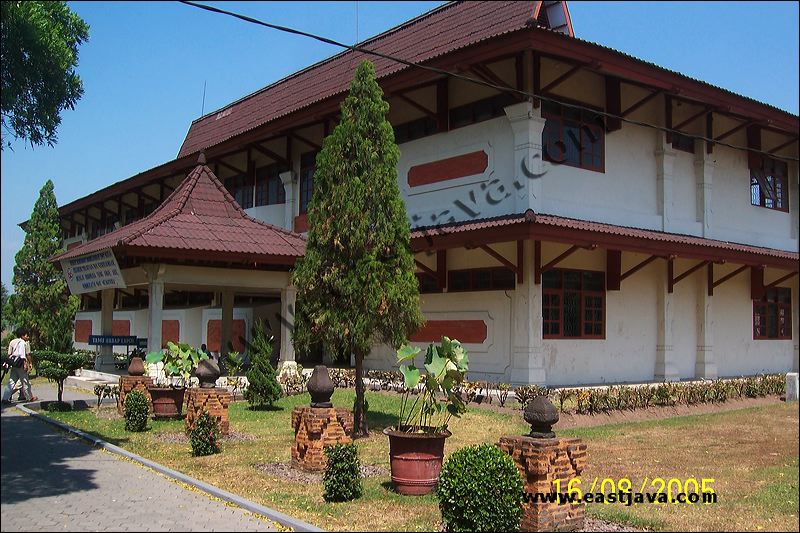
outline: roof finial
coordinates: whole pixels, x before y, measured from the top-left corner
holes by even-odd
[[[198,158],[197,163],[199,165],[205,165],[206,163],[206,159],[204,151],[201,151]]]

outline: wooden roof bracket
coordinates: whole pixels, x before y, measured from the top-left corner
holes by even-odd
[[[418,268],[425,274],[437,280],[439,279],[437,272],[433,270],[418,260],[414,259],[415,263]]]
[[[598,244],[592,244],[588,246],[584,245],[574,245],[546,264],[540,267],[541,259],[541,241],[535,241],[534,254],[535,283],[537,284],[541,283],[541,275],[554,267],[559,263],[580,249],[586,249],[593,250],[597,248]]]
[[[668,293],[673,293],[674,285],[676,284],[704,266],[710,264],[710,261],[703,261],[685,271],[676,277],[674,277],[674,258],[670,257],[668,261]]]
[[[769,283],[764,285],[764,288],[771,288],[776,286],[786,281],[794,276],[798,275],[798,271],[796,270],[786,275],[779,278]]]
[[[653,255],[638,264],[628,270],[620,275],[620,282],[642,269],[655,260],[663,256]]]
[[[748,269],[748,265],[744,265],[732,272],[724,276],[718,280],[714,281],[713,267],[713,263],[708,263],[708,296],[713,296],[713,289],[734,277],[740,273]]]
[[[523,283],[523,278],[522,274],[523,268],[523,263],[522,240],[517,240],[517,262],[515,263],[507,259],[488,245],[484,245],[478,246],[489,255],[511,270],[516,274],[518,283]]]

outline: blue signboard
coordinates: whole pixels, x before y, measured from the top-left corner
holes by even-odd
[[[139,346],[138,339],[136,336],[114,336],[90,335],[88,344],[93,345],[129,346],[134,345]],[[143,339],[146,345],[146,339]]]
[[[137,348],[143,349],[147,349],[148,342],[148,338],[137,338]]]

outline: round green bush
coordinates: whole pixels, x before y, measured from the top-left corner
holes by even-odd
[[[128,431],[138,432],[145,431],[149,414],[149,406],[147,398],[144,393],[138,390],[133,390],[125,396],[124,406],[125,428]]]
[[[218,441],[219,437],[219,423],[216,417],[210,416],[208,412],[204,411],[196,421],[193,428],[189,431],[189,435],[193,456],[205,456],[218,453],[220,450]]]
[[[323,496],[327,502],[340,502],[349,501],[361,497],[363,490],[360,472],[360,465],[356,444],[337,444],[332,446],[325,446],[324,451],[327,461],[326,469],[323,478],[324,491]]]
[[[519,471],[511,457],[492,444],[483,444],[478,446],[469,446],[460,449],[450,455],[443,466],[438,480],[437,493],[442,519],[449,531],[518,531],[522,514],[523,484]]]

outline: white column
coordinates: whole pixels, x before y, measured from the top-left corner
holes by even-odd
[[[149,314],[148,337],[148,351],[159,351],[162,347],[162,321],[164,293],[164,284],[163,280],[155,279],[150,281],[148,286],[149,292]]]
[[[534,283],[533,252],[534,241],[526,240],[524,244],[523,283],[516,286],[513,297],[512,323],[513,355],[510,381],[515,384],[546,384],[546,372],[544,365],[542,331],[542,285]]]
[[[657,289],[657,335],[656,360],[654,374],[654,381],[678,381],[677,369],[674,362],[673,341],[674,318],[673,299],[673,294],[668,292],[666,269],[665,264],[658,276]]]
[[[232,334],[233,309],[234,305],[234,294],[233,290],[229,288],[222,289],[222,314],[220,346],[220,359],[223,361],[228,352],[228,345],[231,340]]]
[[[714,342],[713,335],[713,296],[708,296],[707,275],[696,275],[697,281],[696,287],[697,293],[697,346],[695,372],[695,378],[714,379],[718,378],[717,367],[714,356],[713,346]],[[706,269],[700,272],[707,273]]]
[[[712,238],[712,184],[714,171],[716,164],[712,154],[706,154],[705,141],[700,140],[696,140],[695,145],[695,171],[697,186],[696,205],[697,221],[702,223],[702,236],[708,238]]]
[[[546,171],[543,161],[542,135],[546,120],[541,117],[540,108],[534,108],[531,102],[522,102],[506,107],[504,110],[510,122],[514,136],[514,158],[513,162],[514,174],[513,188],[514,192],[515,211],[521,213],[528,209],[538,213],[542,210],[542,177]]]
[[[799,343],[800,337],[800,284],[795,283],[792,288],[792,318],[793,322],[792,327],[793,340],[792,338],[793,348],[793,361],[792,366],[793,372],[798,372],[800,369],[800,347]]]
[[[281,375],[285,373],[296,373],[297,366],[295,360],[295,352],[292,340],[296,308],[296,288],[292,285],[290,285],[281,290],[280,334],[280,358],[278,364],[278,374]]]
[[[113,335],[113,317],[115,289],[103,289],[101,295],[100,335],[109,336]],[[101,345],[99,348],[99,355],[95,362],[95,370],[101,371],[105,370],[114,369],[114,361],[113,346],[109,345]]]
[[[295,211],[294,207],[295,203],[294,194],[294,174],[291,170],[278,174],[285,190],[285,199],[284,228],[293,231],[294,229],[294,216]]]
[[[672,222],[674,207],[673,184],[675,151],[666,141],[666,135],[663,131],[658,133],[658,145],[655,152],[657,171],[657,184],[659,213],[662,217],[662,230],[669,231],[672,229]]]

